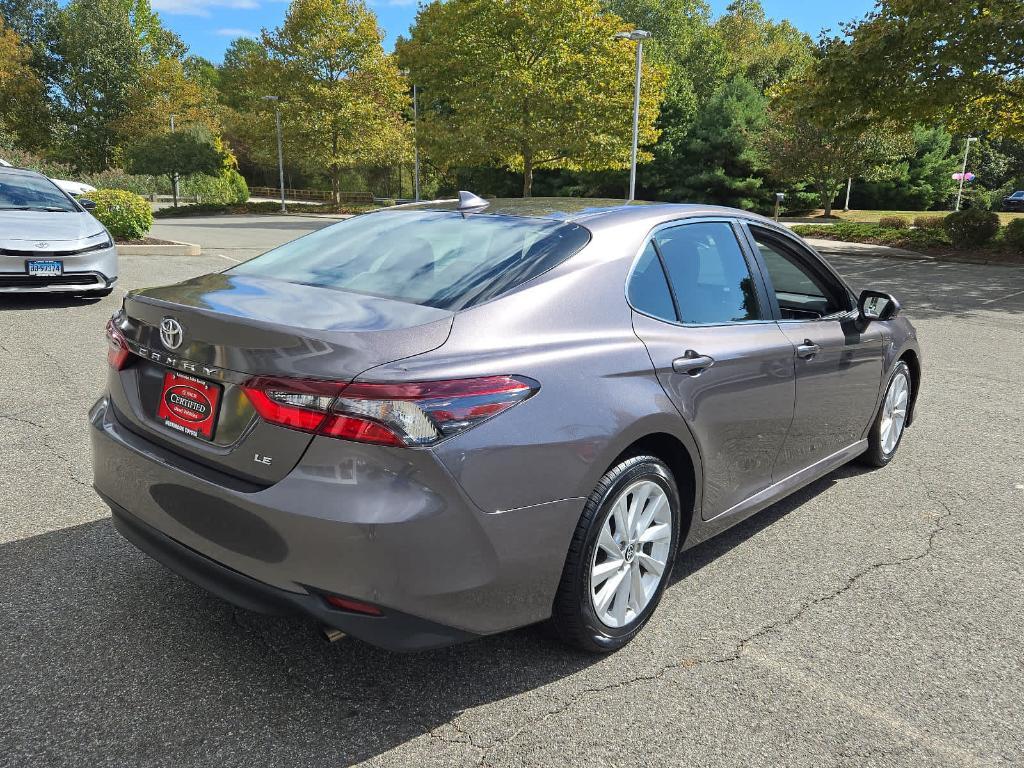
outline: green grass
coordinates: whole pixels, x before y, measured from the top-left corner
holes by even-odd
[[[812,225],[797,225],[791,228],[798,234],[805,237],[855,242],[872,243],[913,250],[949,249],[951,245],[949,238],[944,230],[932,228],[899,229],[882,227],[877,224],[860,222],[840,221],[830,226]]]
[[[1005,238],[1005,228],[1001,229],[993,240],[979,247],[954,247],[944,228],[895,228],[883,227],[875,223],[847,221],[839,221],[831,225],[801,224],[792,226],[792,231],[804,237],[850,242],[869,243],[895,247],[961,261],[988,261],[1017,264],[1024,260],[1024,247]],[[891,212],[883,212],[887,215],[898,215]]]
[[[882,216],[903,216],[912,222],[913,218],[917,216],[936,217],[943,217],[950,211],[911,211],[857,210],[845,211],[833,209],[833,215],[846,221],[865,223],[877,223]],[[1016,218],[1024,218],[1024,212],[998,212],[1001,224],[1004,225]],[[824,213],[819,210],[815,215],[820,216]]]

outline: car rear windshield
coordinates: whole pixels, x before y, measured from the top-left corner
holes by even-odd
[[[489,300],[548,270],[580,250],[590,240],[590,232],[579,225],[545,219],[485,214],[464,215],[449,211],[404,210],[361,215],[302,237],[232,269],[228,273],[274,278],[291,282],[357,292],[455,311]]]
[[[5,172],[0,168],[0,211],[9,210],[33,210],[69,212],[78,210],[74,205],[53,183],[46,179],[17,173]]]

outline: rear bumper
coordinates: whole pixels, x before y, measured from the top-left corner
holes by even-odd
[[[114,526],[122,536],[143,552],[181,576],[228,602],[247,610],[276,615],[291,614],[304,615],[383,648],[396,651],[419,651],[471,640],[474,635],[390,610],[379,616],[367,616],[331,608],[318,595],[294,593],[272,587],[228,568],[184,546],[146,524],[114,502],[100,494],[111,509]]]
[[[355,636],[388,648],[408,650],[431,647],[529,624],[549,617],[568,546],[584,500],[565,500],[497,513],[481,512],[429,451],[378,447],[322,438],[315,439],[295,468],[271,487],[251,485],[183,457],[127,429],[104,398],[90,412],[95,487],[114,512],[118,529],[141,549],[189,579],[240,606],[262,610],[272,607],[304,613]],[[383,620],[355,615],[327,607],[318,592],[332,593],[381,606]]]

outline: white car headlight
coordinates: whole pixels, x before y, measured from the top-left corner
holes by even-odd
[[[112,239],[107,232],[102,231],[84,239],[83,245],[83,249],[99,249],[113,247]]]

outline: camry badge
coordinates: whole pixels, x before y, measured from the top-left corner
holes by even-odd
[[[172,318],[165,318],[161,321],[160,328],[160,338],[163,345],[169,350],[176,350],[181,346],[183,339],[183,329],[180,323]]]
[[[41,250],[45,249],[49,247],[50,243],[45,241],[41,241],[34,243],[34,248]]]

